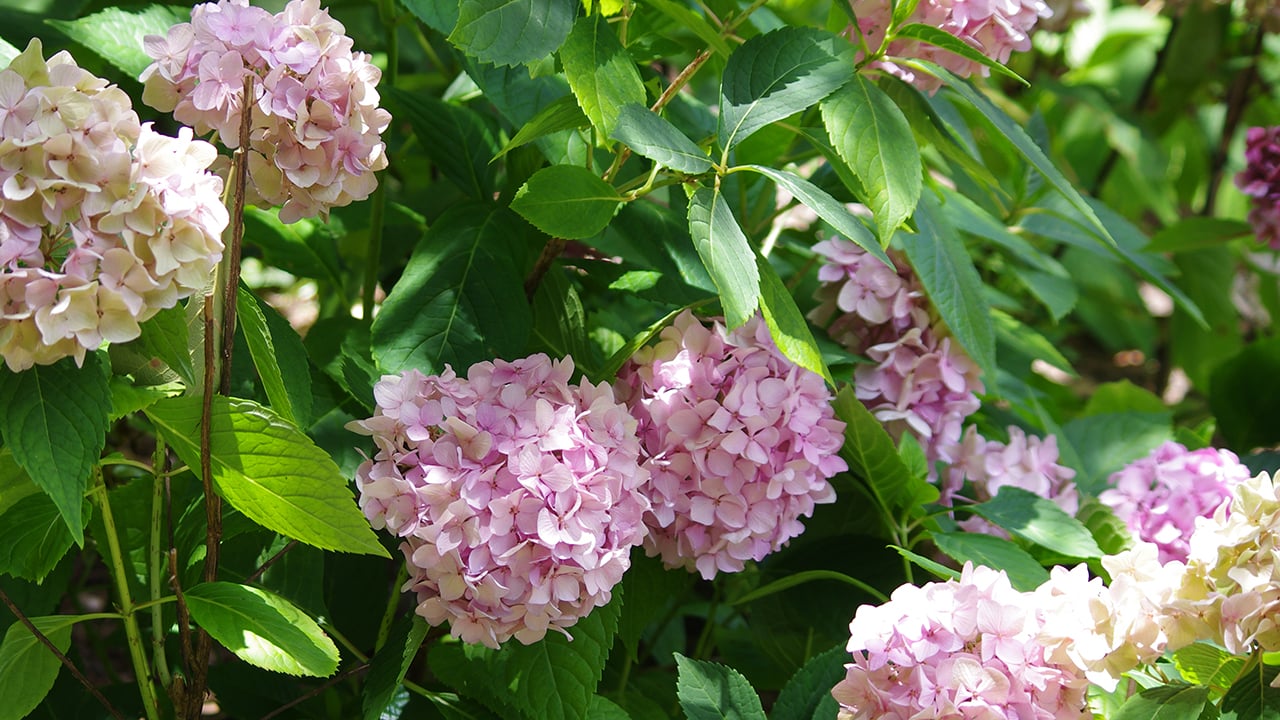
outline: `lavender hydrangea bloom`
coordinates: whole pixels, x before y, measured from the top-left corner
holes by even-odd
[[[1043,718],[1047,720],[1086,720],[1091,717],[1086,696],[1088,681],[1072,662],[1052,657],[1040,637],[1047,619],[1032,594],[1015,591],[1004,572],[966,563],[958,581],[900,586],[882,606],[860,606],[850,626],[852,662],[846,665],[846,675],[833,690],[841,720],[912,720],[920,718]]]
[[[192,7],[191,22],[174,25],[165,36],[146,36],[144,50],[155,60],[142,74],[144,102],[205,133],[216,130],[222,143],[238,147],[242,114],[247,104],[251,113],[249,172],[254,204],[281,207],[280,218],[286,222],[327,214],[329,209],[367,198],[376,186],[375,171],[386,168],[385,148],[380,136],[390,122],[390,114],[380,107],[376,86],[382,74],[365,53],[352,52],[353,41],[345,35],[345,27],[320,8],[317,0],[293,0],[275,16],[242,0],[221,0]],[[254,78],[255,98],[251,103],[242,98],[245,77]]]
[[[1051,8],[1041,0],[921,0],[905,23],[918,23],[942,29],[996,61],[1006,64],[1013,51],[1028,51],[1031,47],[1030,35],[1038,20],[1052,16]],[[890,57],[931,60],[963,78],[978,74],[988,77],[990,70],[985,65],[916,39],[901,38],[891,41],[884,52]],[[850,0],[868,50],[875,52],[883,43],[892,18],[892,4],[887,0]],[[890,60],[878,60],[873,65],[927,91],[936,90],[942,83],[931,75],[918,74]]]
[[[640,350],[620,372],[617,386],[636,416],[653,478],[647,489],[653,508],[644,518],[651,531],[644,544],[650,555],[660,555],[667,566],[695,569],[705,578],[742,570],[747,560],[759,560],[804,531],[799,517],[811,515],[815,505],[836,499],[827,479],[848,467],[836,453],[842,445],[844,424],[833,416],[830,392],[821,377],[792,363],[780,353],[759,315],[731,333],[718,323],[709,329],[687,310],[662,332],[658,345]]]
[[[1110,477],[1111,488],[1102,492],[1098,498],[1111,508],[1137,538],[1157,545],[1161,562],[1187,559],[1190,538],[1196,526],[1197,518],[1208,518],[1231,497],[1232,488],[1252,475],[1231,450],[1207,448],[1192,451],[1178,443],[1170,441],[1163,444],[1148,455],[1133,462]]]
[[[221,234],[230,220],[221,200],[222,180],[206,171],[216,157],[216,150],[184,129],[176,139],[165,136],[140,123],[125,92],[77,66],[65,51],[43,60],[40,42],[35,40],[0,73],[0,353],[12,372],[70,357],[79,362],[104,342],[126,342],[140,336],[140,323],[203,288],[222,254]]]
[[[629,564],[630,551],[646,534],[642,516],[650,505],[641,488],[648,483],[649,473],[641,464],[636,421],[606,383],[570,385],[572,360],[554,361],[541,354],[512,362],[497,360],[473,365],[464,380],[448,368],[438,376],[424,376],[415,370],[384,377],[375,387],[377,410],[373,418],[349,424],[350,430],[374,437],[378,453],[359,467],[356,480],[361,507],[375,528],[384,528],[401,537],[410,577],[405,587],[418,593],[418,613],[435,626],[448,620],[455,638],[494,647],[513,637],[526,644],[542,639],[549,628],[563,630],[608,600]]]
[[[1250,127],[1246,134],[1246,168],[1235,177],[1235,182],[1243,193],[1254,199],[1248,218],[1259,241],[1264,242],[1274,249],[1280,250],[1280,126],[1270,127]]]

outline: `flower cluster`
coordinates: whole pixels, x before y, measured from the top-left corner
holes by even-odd
[[[1042,0],[921,0],[904,24],[923,24],[944,30],[997,62],[1006,63],[1013,51],[1028,51],[1031,47],[1030,34],[1040,19],[1050,17],[1053,10]],[[926,42],[911,38],[894,38],[883,51],[890,57],[930,60],[962,77],[968,77],[974,74],[989,75],[989,67]],[[883,46],[892,18],[893,4],[885,0],[850,0],[867,52],[874,53]],[[929,75],[918,74],[890,60],[879,60],[874,65],[925,90],[936,90],[942,83]]]
[[[434,625],[449,620],[453,636],[494,647],[514,636],[524,644],[540,640],[549,628],[565,629],[608,600],[629,564],[630,549],[641,542],[645,529],[642,516],[650,505],[640,488],[648,483],[648,472],[641,465],[635,418],[616,400],[609,384],[570,386],[573,363],[536,355],[521,360],[484,362],[472,366],[464,380],[450,369],[429,378],[414,370],[384,378],[375,386],[376,416],[349,424],[351,430],[373,436],[379,450],[359,468],[356,481],[362,509],[375,528],[384,528],[406,539],[402,546],[411,576],[406,586],[418,594],[418,613]]]
[[[848,240],[832,239],[815,245],[815,250],[827,260],[818,273],[823,284],[817,293],[820,304],[809,317],[819,324],[830,323],[831,336],[852,352],[867,355],[873,362],[855,369],[855,394],[896,438],[909,431],[921,440],[929,460],[953,460],[952,450],[960,440],[962,421],[981,407],[976,394],[984,389],[975,362],[934,323],[919,282],[898,256],[894,255],[895,268],[890,268]]]
[[[249,170],[255,203],[279,207],[284,222],[326,214],[329,209],[367,198],[376,186],[374,172],[387,166],[381,135],[391,121],[388,112],[378,107],[379,96],[375,88],[381,73],[365,53],[352,53],[352,40],[344,34],[346,28],[318,6],[318,0],[293,0],[275,16],[242,0],[222,0],[193,7],[190,22],[172,26],[166,36],[147,36],[144,49],[155,60],[143,73],[144,101],[205,133],[215,130],[223,145],[239,147],[242,112],[250,110]],[[246,77],[253,80],[254,99],[243,97]]]
[[[918,718],[1041,718],[1057,720],[1084,720],[1092,717],[1086,703],[1087,680],[1073,663],[1060,661],[1040,639],[1048,621],[1029,594],[1014,590],[1004,572],[966,564],[959,580],[915,586],[907,584],[896,589],[889,602],[879,606],[860,606],[850,626],[852,663],[846,665],[846,676],[831,692],[839,704],[841,720],[906,720]]]
[[[650,533],[644,544],[651,554],[660,554],[667,566],[695,569],[708,580],[718,572],[740,571],[747,560],[759,560],[804,530],[798,518],[812,514],[814,505],[835,500],[827,478],[848,468],[837,453],[843,442],[843,423],[834,417],[830,392],[821,377],[788,361],[773,343],[767,325],[757,316],[730,333],[718,322],[711,329],[687,311],[661,333],[660,342],[635,354],[619,374],[618,389],[637,418],[652,477],[648,490],[653,508],[645,517]]]
[[[1110,476],[1111,488],[1099,494],[1099,500],[1111,507],[1136,538],[1159,546],[1160,561],[1187,560],[1189,541],[1198,518],[1211,516],[1217,508],[1230,499],[1232,488],[1252,475],[1231,450],[1207,448],[1191,451],[1176,442],[1169,441]]]
[[[980,436],[974,426],[966,430],[963,440],[952,452],[954,457],[942,487],[942,501],[948,505],[957,494],[965,494],[972,501],[983,502],[994,497],[1002,486],[1014,486],[1052,500],[1068,514],[1073,515],[1079,510],[1079,497],[1074,481],[1075,471],[1060,464],[1056,438],[1051,435],[1043,439],[1027,435],[1020,427],[1008,427],[1009,442],[989,441]],[[960,521],[959,525],[968,531],[1004,535],[1002,531],[977,516]],[[963,493],[966,481],[969,485],[968,493]]]
[[[178,138],[167,137],[140,123],[125,92],[77,66],[65,51],[43,60],[40,43],[35,40],[0,73],[0,353],[14,372],[70,356],[81,362],[85,354],[106,342],[124,342],[140,336],[139,323],[204,287],[223,250],[220,236],[230,220],[221,202],[222,180],[206,172],[217,152],[185,129]]]
[[[1248,217],[1258,240],[1267,243],[1271,248],[1280,250],[1280,126],[1268,127],[1250,127],[1246,134],[1246,168],[1235,176],[1235,182],[1243,193],[1253,198],[1253,205]]]
[[[1199,607],[1209,606],[1218,608],[1220,636],[1208,638],[1219,642],[1230,652],[1240,654],[1252,652],[1256,648],[1267,652],[1280,651],[1280,548],[1276,545],[1280,532],[1280,490],[1268,474],[1263,473],[1235,485],[1230,503],[1219,506],[1211,518],[1200,520],[1191,539],[1187,571],[1188,578],[1201,579],[1203,583],[1188,582],[1194,587],[1205,590],[1203,599],[1193,596],[1189,600],[1199,600]]]

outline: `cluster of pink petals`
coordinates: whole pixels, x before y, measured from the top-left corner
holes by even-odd
[[[944,30],[997,62],[1006,63],[1014,51],[1028,51],[1031,47],[1030,34],[1039,20],[1053,15],[1050,7],[1041,0],[921,0],[904,24],[922,24]],[[875,66],[925,90],[936,90],[941,83],[930,75],[920,74],[893,62],[892,58],[919,59],[931,61],[962,77],[978,74],[988,77],[990,70],[985,65],[925,42],[910,38],[894,38],[883,51],[890,59],[876,61]],[[850,0],[868,53],[875,53],[883,44],[892,18],[893,4],[887,0]]]
[[[906,584],[894,591],[889,602],[879,606],[860,606],[850,626],[852,663],[846,665],[846,677],[831,691],[840,706],[840,720],[915,720],[924,718],[1084,720],[1092,718],[1086,699],[1088,681],[1073,663],[1059,659],[1041,639],[1048,620],[1030,594],[1014,590],[1004,572],[966,563],[959,580],[915,586]]]
[[[618,389],[639,421],[639,431],[653,479],[647,488],[653,508],[645,518],[650,533],[644,544],[650,555],[660,555],[667,566],[695,569],[705,578],[742,570],[746,560],[760,560],[803,531],[799,517],[811,515],[815,505],[836,499],[827,479],[848,467],[837,453],[843,442],[844,424],[833,416],[830,391],[820,376],[787,360],[774,344],[766,324],[757,316],[730,333],[719,322],[709,329],[691,313],[684,312],[663,332],[657,345],[638,351],[619,374]]]
[[[952,452],[952,462],[942,489],[942,502],[950,504],[958,494],[974,502],[984,502],[996,496],[1000,488],[1007,486],[1017,487],[1053,501],[1073,517],[1079,509],[1079,497],[1074,481],[1075,471],[1060,464],[1056,437],[1051,435],[1043,439],[1028,435],[1019,427],[1009,426],[1009,443],[985,440],[971,425],[966,431],[962,441]],[[967,531],[1004,535],[1003,531],[977,516],[958,522]],[[967,481],[968,491],[963,488]]]
[[[511,362],[499,360],[473,365],[464,380],[449,370],[429,378],[414,370],[384,377],[375,387],[377,410],[373,418],[349,424],[350,430],[374,437],[378,453],[359,467],[356,480],[361,506],[374,527],[400,535],[411,577],[405,587],[418,593],[418,613],[435,626],[447,620],[456,638],[493,647],[513,637],[526,644],[543,638],[549,627],[563,630],[608,600],[629,564],[630,549],[641,542],[645,529],[642,517],[650,504],[640,489],[649,482],[648,471],[642,467],[636,421],[606,383],[570,385],[572,360],[553,361],[543,354]]]
[[[866,355],[873,363],[857,367],[854,378],[856,395],[896,439],[908,431],[921,441],[929,461],[952,460],[951,451],[960,441],[963,420],[981,407],[976,394],[984,389],[976,363],[933,322],[919,281],[900,258],[892,254],[896,267],[890,268],[850,241],[836,238],[814,245],[825,261],[818,274],[823,284],[816,295],[821,304],[809,317],[819,324],[830,323],[829,333],[852,352]]]
[[[1169,441],[1110,476],[1111,488],[1099,494],[1099,500],[1110,507],[1136,538],[1159,546],[1161,561],[1186,560],[1189,552],[1189,541],[1198,518],[1210,516],[1231,497],[1232,488],[1252,475],[1231,450],[1207,448],[1192,451],[1178,443]]]
[[[1187,564],[1187,585],[1198,592],[1186,600],[1199,600],[1199,609],[1207,606],[1218,609],[1219,636],[1208,636],[1232,653],[1245,654],[1259,649],[1265,652],[1280,651],[1280,545],[1280,489],[1268,474],[1262,473],[1234,485],[1230,502],[1219,506],[1212,517],[1199,520],[1190,542],[1190,552]]]
[[[293,0],[276,15],[241,0],[224,0],[194,6],[190,22],[172,26],[166,36],[146,36],[145,50],[156,61],[143,72],[144,101],[204,133],[215,130],[224,146],[239,146],[241,118],[247,104],[251,113],[249,171],[256,204],[281,207],[282,221],[326,215],[329,209],[367,198],[376,186],[375,172],[386,167],[385,147],[379,136],[389,124],[390,114],[378,107],[379,97],[375,87],[382,74],[365,53],[354,53],[344,28],[313,0]],[[242,97],[245,78],[253,78],[254,98],[249,101]]]
[[[1280,250],[1280,126],[1268,127],[1250,127],[1246,134],[1245,169],[1236,175],[1235,182],[1242,192],[1253,199],[1253,205],[1248,217],[1258,240],[1266,243],[1274,249]]]
[[[65,51],[43,60],[40,43],[36,40],[0,74],[0,354],[13,372],[72,356],[77,362],[105,342],[125,342],[140,336],[139,323],[204,287],[223,250],[220,237],[229,220],[221,201],[222,180],[204,171],[216,157],[215,149],[184,130],[178,138],[166,137],[141,124],[125,92],[77,66]]]

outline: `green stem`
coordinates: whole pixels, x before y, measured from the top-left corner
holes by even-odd
[[[702,629],[697,642],[694,655],[696,659],[706,659],[708,653],[712,644],[712,630],[716,623],[716,615],[718,611],[720,602],[720,589],[718,583],[712,583],[713,595],[708,607],[705,625]]]
[[[392,625],[394,621],[401,597],[400,587],[408,577],[407,567],[402,563],[398,563],[398,571],[393,585],[379,627],[375,642],[375,652],[381,649],[387,640]]]
[[[160,604],[156,602],[162,595],[162,540],[161,536],[164,505],[164,481],[163,474],[166,454],[164,441],[157,436],[155,453],[153,455],[153,466],[155,474],[153,479],[149,551],[148,555],[149,587],[151,610],[152,649],[154,667],[163,687],[170,687],[172,680],[165,654],[165,625],[163,621],[163,610]]]
[[[362,292],[362,319],[371,323],[373,318],[376,292],[379,276],[387,200],[386,196],[385,183],[379,183],[372,198],[366,262]],[[386,31],[387,68],[384,79],[388,85],[394,86],[397,81],[399,57],[396,14],[394,4],[388,0],[379,0],[378,5],[379,18]]]
[[[147,720],[160,720],[160,710],[142,637],[135,614],[135,610],[128,583],[128,572],[120,546],[118,533],[109,501],[107,489],[100,471],[96,469],[93,474],[94,491],[105,530],[110,562],[109,568],[113,582],[116,586],[130,655]]]

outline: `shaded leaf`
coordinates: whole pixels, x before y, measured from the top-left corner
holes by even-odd
[[[755,314],[760,302],[760,279],[753,250],[734,217],[727,202],[717,189],[700,187],[689,200],[689,230],[696,249],[718,291],[729,329],[739,327]]]
[[[0,513],[0,572],[40,583],[72,546],[74,540],[58,508],[47,494],[37,493],[22,498]],[[82,508],[83,518],[89,518],[89,503],[85,501]]]
[[[1103,555],[1092,535],[1084,525],[1064,511],[1052,501],[1018,487],[1006,486],[1000,488],[995,498],[970,508],[979,515],[1016,536],[1066,556],[1076,558],[1097,558]]]
[[[0,720],[21,720],[39,706],[52,687],[62,666],[59,660],[21,623],[16,622],[9,626],[0,645]],[[70,647],[72,625],[78,620],[76,616],[29,617],[34,626],[64,655]]]
[[[770,720],[830,720],[836,717],[838,706],[830,690],[846,676],[844,664],[850,660],[850,654],[842,644],[832,648],[812,658],[801,667],[782,689],[771,710]]]
[[[958,532],[954,533],[933,533],[930,537],[940,551],[960,563],[972,562],[976,565],[983,565],[1006,572],[1014,589],[1026,592],[1031,591],[1049,579],[1049,573],[1031,555],[1016,544],[995,536],[978,533]]]
[[[444,175],[454,182],[470,198],[481,202],[492,199],[495,185],[496,167],[489,162],[498,151],[497,139],[493,131],[482,117],[468,108],[450,104],[423,93],[412,93],[392,87],[385,91],[388,97],[401,112],[397,116],[407,118],[428,155]]]
[[[1114,716],[1114,720],[1198,720],[1208,698],[1208,687],[1174,684],[1147,688],[1130,698]]]
[[[577,9],[577,0],[463,0],[459,6],[457,22],[447,39],[465,53],[484,62],[505,66],[527,63],[547,57],[558,49],[572,29]]]
[[[670,169],[689,174],[702,174],[712,169],[712,164],[703,151],[671,123],[642,105],[632,104],[623,106],[619,111],[616,125],[609,136],[625,144],[638,154]]]
[[[857,399],[852,386],[846,385],[839,392],[833,404],[837,417],[846,423],[845,441],[840,454],[848,461],[851,472],[863,479],[888,515],[886,519],[897,518],[918,505],[935,501],[939,492],[921,477],[912,475],[902,460],[895,445],[881,423]]]
[[[917,39],[941,48],[972,61],[976,62],[1024,85],[1029,86],[1028,82],[1019,75],[973,46],[965,42],[955,35],[935,26],[917,23],[913,23],[899,26],[895,32],[895,37]]]
[[[363,720],[380,720],[402,682],[411,664],[417,655],[429,627],[423,619],[414,613],[401,618],[392,629],[381,649],[371,658],[369,671],[365,679],[362,701]]]
[[[177,374],[188,387],[195,386],[197,382],[188,343],[188,332],[184,310],[180,307],[172,307],[161,311],[145,322],[141,324],[141,336],[135,344],[146,354],[161,361]]]
[[[497,154],[494,159],[502,157],[513,150],[537,139],[557,132],[589,127],[589,121],[572,95],[565,95],[548,104],[528,121],[521,126],[519,130]]]
[[[1218,422],[1218,427],[1230,446],[1242,455],[1257,447],[1268,447],[1280,443],[1280,425],[1269,420],[1280,399],[1280,339],[1272,338],[1251,343],[1238,354],[1218,367],[1211,375],[1210,406]]]
[[[837,201],[824,191],[803,178],[788,172],[758,165],[747,165],[743,167],[769,177],[803,204],[811,209],[841,234],[879,259],[889,267],[893,267],[892,262],[874,237],[861,222],[842,204]]]
[[[560,50],[560,57],[567,80],[580,106],[598,132],[608,138],[617,126],[619,113],[622,107],[629,104],[644,104],[646,93],[634,61],[619,41],[612,27],[604,16],[596,14],[579,18]]]
[[[678,670],[677,691],[680,704],[689,720],[765,720],[765,715],[759,697],[746,679],[737,670],[715,663],[691,659],[676,652],[675,657]]]

